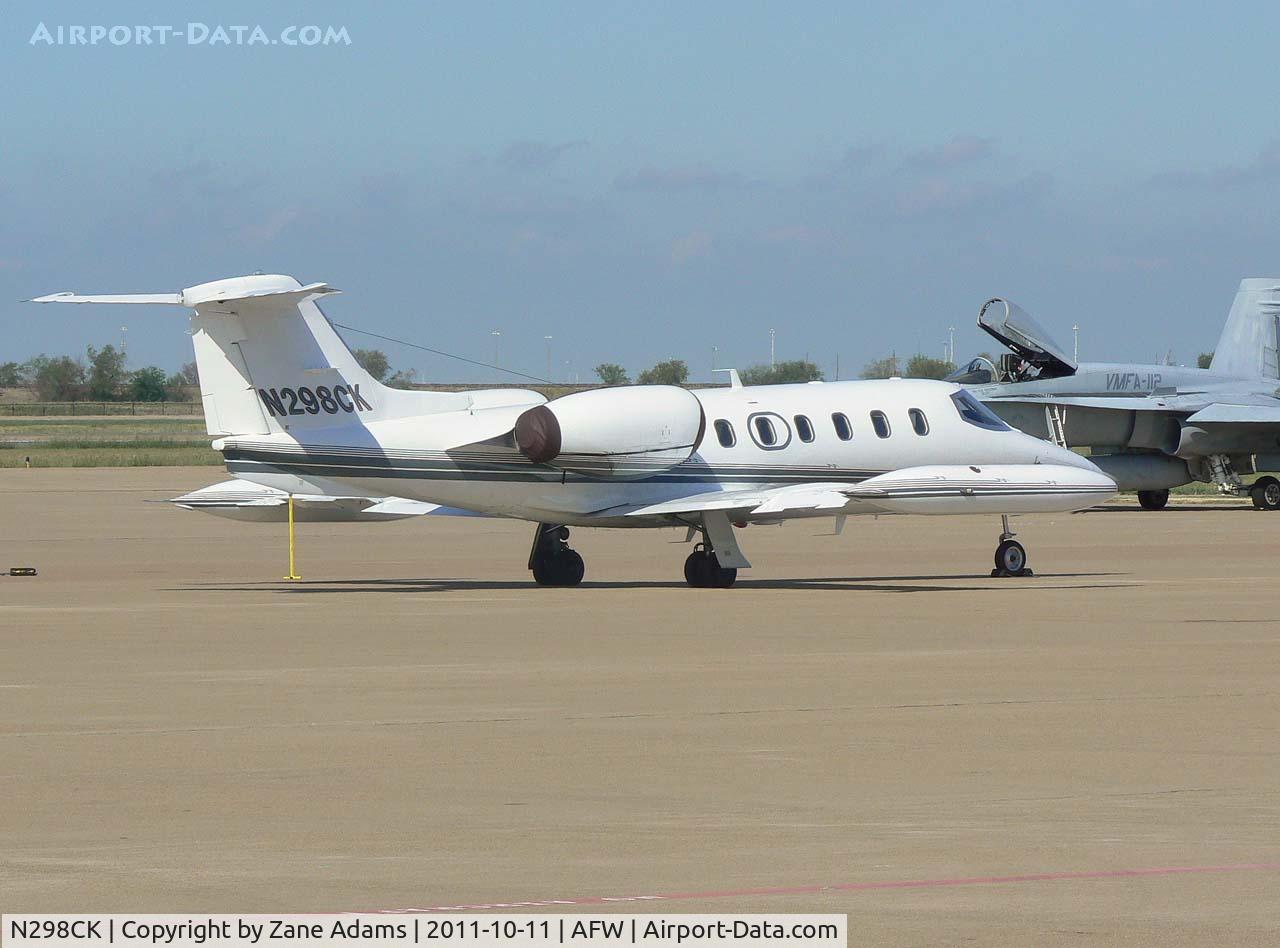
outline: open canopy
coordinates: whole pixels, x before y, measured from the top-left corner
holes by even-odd
[[[993,298],[983,305],[978,318],[978,325],[984,330],[1027,362],[1039,368],[1039,377],[1054,377],[1074,374],[1078,365],[1067,353],[1029,314],[1016,304],[1001,298]]]

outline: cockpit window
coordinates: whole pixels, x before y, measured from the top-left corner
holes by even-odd
[[[962,389],[952,394],[951,398],[962,418],[967,422],[981,428],[998,431],[1009,431],[1010,427],[971,393]]]

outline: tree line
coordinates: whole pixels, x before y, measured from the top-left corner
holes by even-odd
[[[187,363],[177,372],[171,374],[154,365],[131,371],[127,369],[125,352],[109,344],[100,349],[89,346],[84,357],[38,355],[22,363],[10,361],[0,364],[0,388],[26,386],[33,390],[38,400],[49,402],[80,401],[134,401],[151,402],[191,400],[198,389],[198,379],[194,362]]]
[[[953,362],[917,354],[901,365],[896,355],[868,362],[859,375],[864,379],[881,379],[895,377],[941,379],[955,371]],[[759,364],[740,370],[739,375],[744,385],[760,385],[824,381],[824,374],[817,365],[806,359],[782,361],[772,365]],[[689,370],[684,360],[671,359],[660,362],[638,374],[635,380],[636,384],[685,385],[688,381]],[[624,366],[614,363],[602,363],[593,370],[604,385],[626,385],[632,382]]]
[[[99,349],[89,346],[84,357],[38,355],[25,362],[0,362],[0,388],[30,386],[40,401],[137,401],[150,402],[191,400],[198,390],[199,381],[194,361],[184,364],[179,371],[171,374],[155,365],[129,371],[125,365],[125,352],[109,344]],[[749,366],[738,373],[745,386],[823,381],[824,373],[807,358]],[[874,360],[866,365],[859,376],[864,379],[887,378],[899,375],[912,378],[943,378],[955,369],[951,362],[915,354],[900,368],[897,356]],[[393,371],[386,353],[376,349],[354,349],[353,354],[358,363],[375,379],[394,388],[413,388],[416,374],[414,369]],[[680,359],[667,359],[639,372],[635,384],[687,385],[690,376],[686,361]],[[631,384],[631,378],[622,364],[602,363],[593,370],[602,383],[609,386]]]

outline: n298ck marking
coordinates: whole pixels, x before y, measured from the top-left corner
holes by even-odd
[[[373,406],[360,394],[360,384],[347,385],[311,387],[258,389],[259,396],[270,415],[274,417],[309,414],[314,415],[321,413],[335,415],[341,412],[347,413],[371,411]]]

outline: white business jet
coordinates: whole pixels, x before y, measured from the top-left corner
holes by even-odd
[[[837,533],[853,514],[991,514],[1003,518],[993,575],[1027,575],[1026,552],[1009,528],[1008,514],[1078,511],[1115,495],[1116,483],[1075,452],[1013,430],[957,384],[922,380],[888,380],[743,387],[691,390],[670,386],[624,386],[574,393],[549,402],[533,390],[499,389],[457,393],[394,390],[381,385],[363,370],[316,303],[336,290],[321,282],[303,286],[290,276],[258,274],[211,282],[169,294],[121,295],[52,294],[35,302],[151,304],[189,307],[207,429],[235,477],[291,494],[398,498],[537,523],[528,565],[539,585],[573,586],[584,578],[584,560],[568,546],[569,527],[688,527],[689,539],[701,536],[683,571],[691,587],[728,587],[749,563],[736,540],[735,527],[814,517],[835,518]]]

